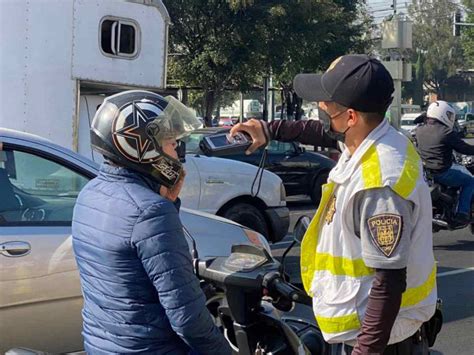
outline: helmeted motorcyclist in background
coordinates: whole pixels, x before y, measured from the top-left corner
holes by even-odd
[[[444,101],[439,100],[431,103],[427,110],[425,122],[416,128],[416,137],[418,150],[423,162],[425,169],[432,175],[435,182],[454,187],[461,187],[460,197],[455,221],[462,225],[466,224],[470,222],[470,215],[471,201],[474,190],[474,178],[470,172],[464,167],[453,163],[453,150],[466,155],[474,155],[474,146],[469,144],[462,140],[458,132],[453,129],[455,122],[455,112],[454,108]]]
[[[91,141],[94,149],[104,155],[106,162],[101,166],[99,175],[88,183],[79,195],[75,208],[72,226],[73,246],[79,270],[84,298],[83,314],[83,332],[85,349],[88,354],[135,353],[160,354],[230,354],[232,349],[214,324],[205,304],[205,297],[193,270],[190,253],[179,216],[180,201],[178,197],[183,183],[184,171],[177,152],[177,139],[201,125],[191,110],[172,97],[164,98],[154,93],[143,91],[127,91],[107,98],[96,113],[91,130]]]

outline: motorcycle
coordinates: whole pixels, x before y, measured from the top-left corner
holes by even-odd
[[[436,183],[430,173],[424,169],[425,179],[428,183],[431,195],[433,210],[432,229],[434,234],[442,230],[454,230],[466,228],[466,225],[459,225],[454,219],[457,209],[459,199],[460,189],[459,187],[451,187]],[[453,152],[455,162],[458,164],[463,166],[473,174],[474,174],[474,157],[468,156]],[[474,199],[471,203],[471,222],[469,226],[472,234],[474,234]],[[459,126],[455,124],[454,128],[462,137],[466,136]],[[412,141],[417,147],[416,132],[414,129],[412,132]],[[418,124],[422,121],[423,117],[420,115],[419,119]]]
[[[298,303],[308,308],[307,313],[313,315],[311,307],[312,299],[304,292],[288,282],[284,270],[284,258],[293,245],[301,240],[309,224],[309,217],[301,217],[295,228],[293,242],[286,250],[281,264],[272,257],[266,249],[251,245],[233,245],[230,256],[201,260],[193,250],[194,267],[196,274],[207,286],[207,294],[211,293],[214,297],[209,298],[208,308],[231,345],[234,354],[250,355],[255,354],[325,354],[326,344],[313,318],[311,321],[285,315]]]
[[[433,209],[433,214],[432,227],[434,233],[439,232],[441,230],[456,230],[465,228],[467,225],[460,225],[454,220],[460,195],[460,187],[451,187],[436,183],[429,173],[425,172],[426,177],[430,190]],[[474,198],[471,204],[471,221],[469,225],[471,233],[474,234]]]
[[[190,243],[195,273],[202,281],[202,286],[207,297],[207,306],[216,324],[223,332],[233,350],[233,354],[244,355],[325,355],[327,346],[313,317],[312,300],[307,294],[290,283],[285,273],[284,262],[285,257],[295,244],[301,241],[311,220],[304,215],[297,222],[293,233],[294,239],[283,255],[281,264],[275,260],[265,248],[252,245],[233,245],[230,256],[199,259],[195,240],[185,228],[184,233]],[[293,308],[296,302],[307,308],[306,314],[311,315],[311,321],[287,315]],[[23,348],[17,348],[7,351],[9,355],[38,355],[47,354],[41,351]]]

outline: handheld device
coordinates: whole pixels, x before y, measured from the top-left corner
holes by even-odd
[[[223,133],[204,137],[200,143],[200,148],[205,155],[212,156],[221,156],[234,154],[239,153],[246,150],[252,144],[252,140],[248,134],[242,132],[238,132],[235,136],[232,136],[228,133]]]

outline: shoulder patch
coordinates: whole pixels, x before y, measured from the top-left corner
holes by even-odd
[[[386,256],[390,257],[398,244],[400,240],[402,230],[403,222],[402,216],[394,214],[378,214],[368,219],[367,221],[371,236],[379,250]]]

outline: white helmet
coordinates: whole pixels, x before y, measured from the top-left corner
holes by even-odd
[[[447,126],[452,129],[454,125],[455,117],[455,112],[454,108],[445,101],[440,100],[430,104],[427,111],[427,117],[430,118],[435,119],[439,121]]]

